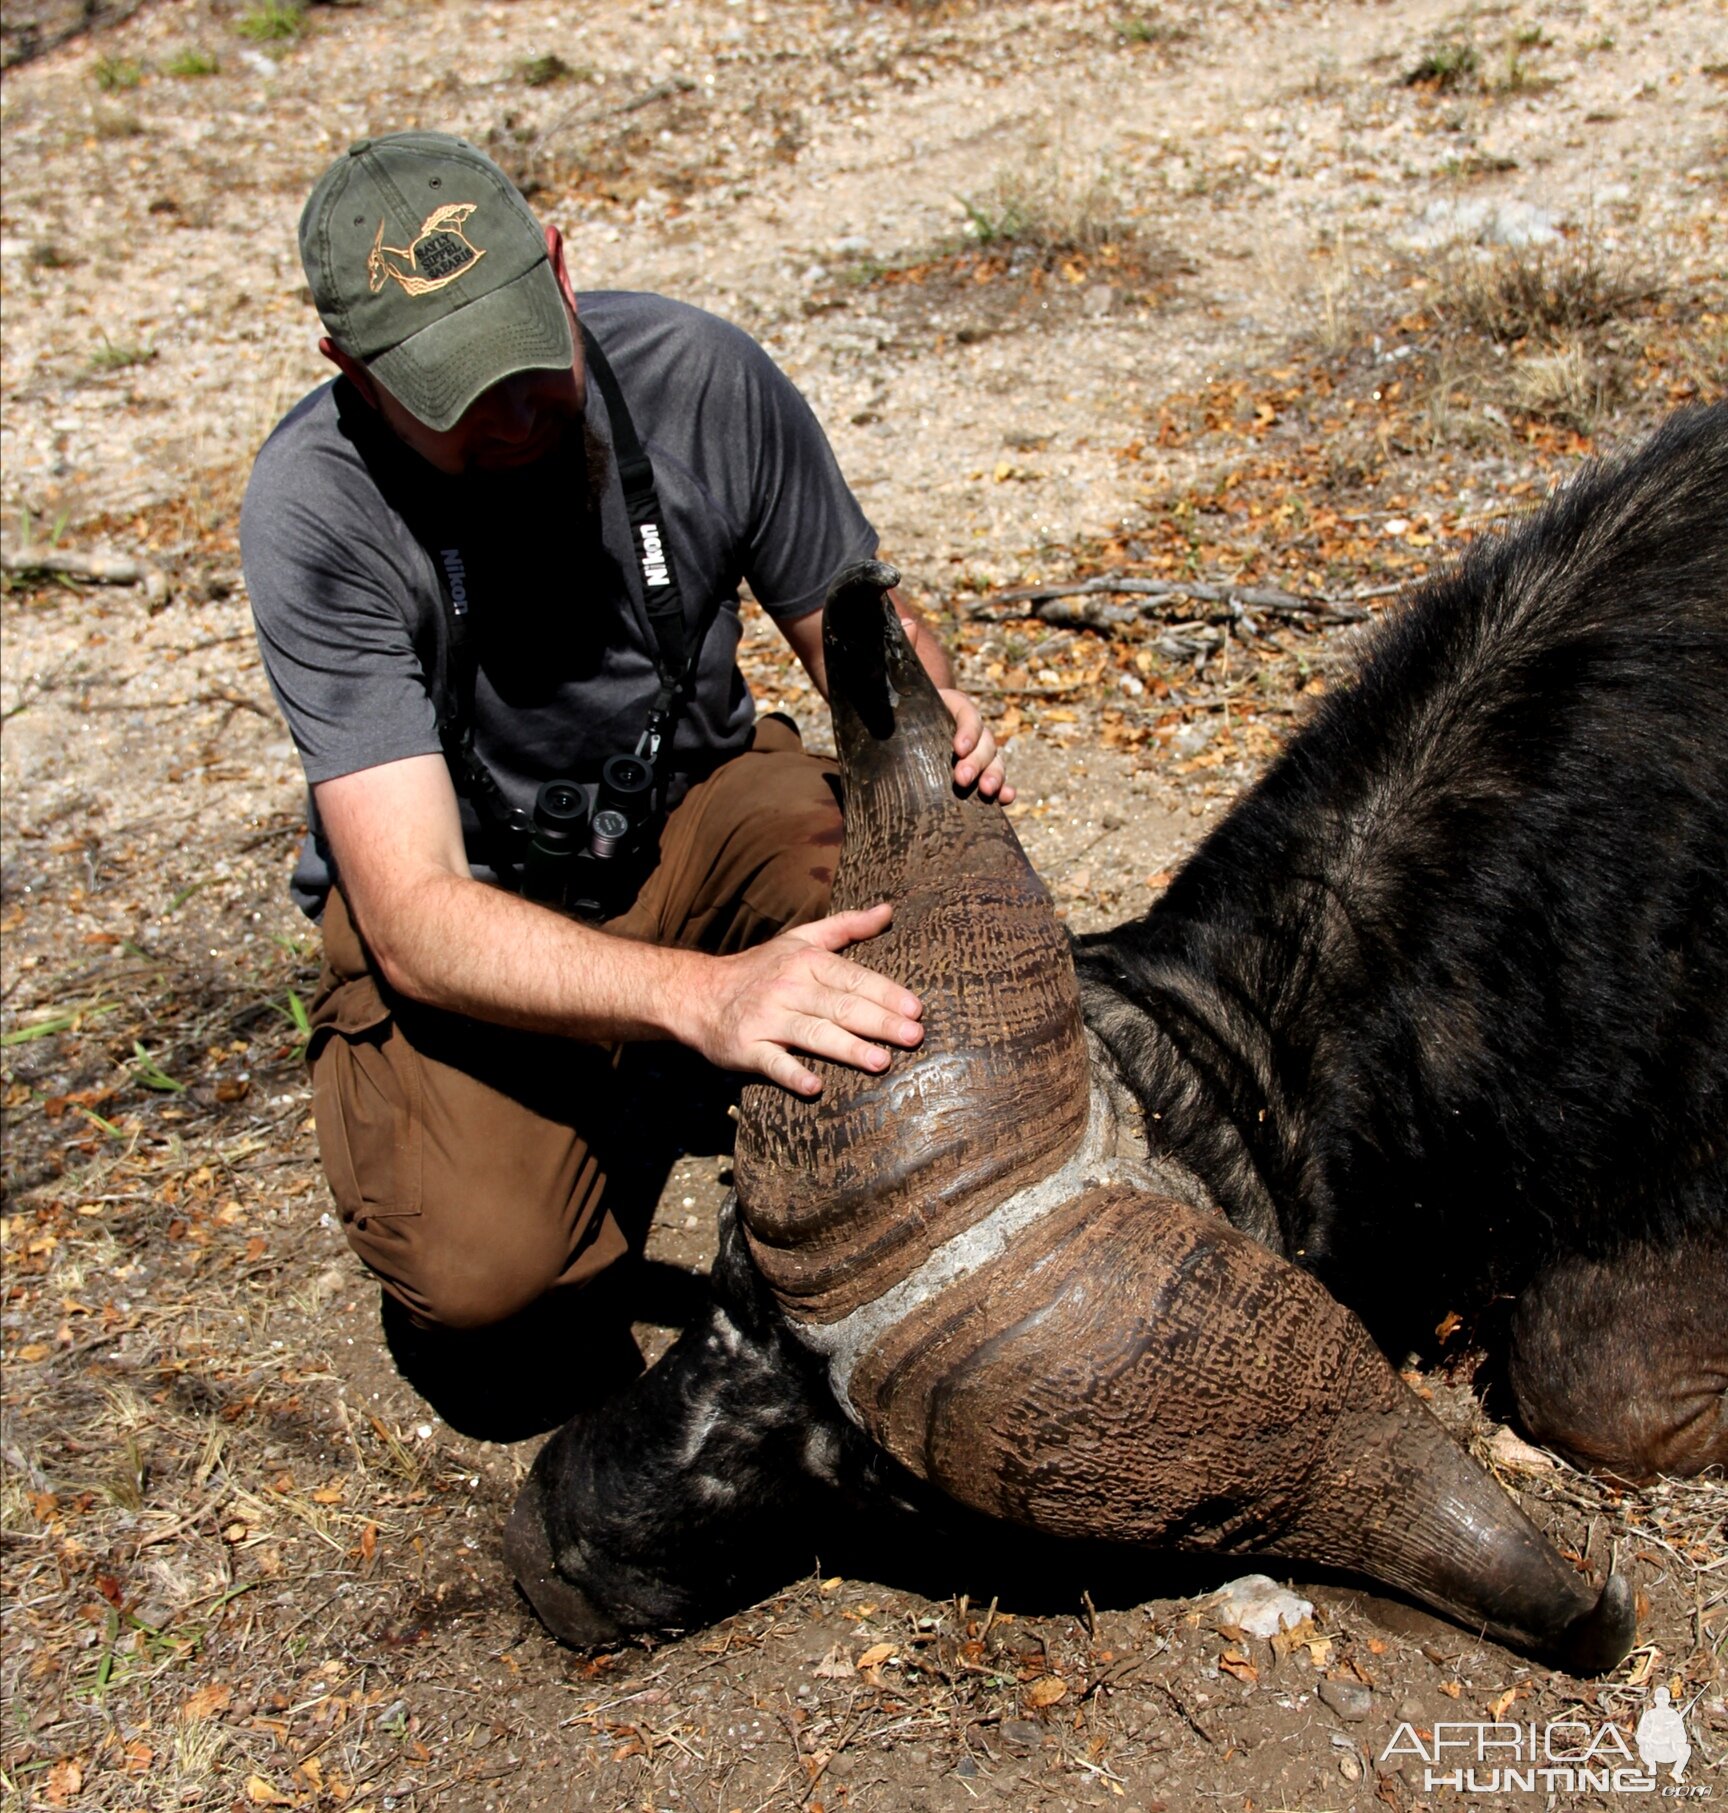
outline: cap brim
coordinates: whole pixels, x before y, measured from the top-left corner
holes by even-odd
[[[574,352],[569,311],[549,261],[542,261],[523,275],[439,319],[368,361],[368,369],[417,419],[436,432],[451,428],[484,391],[506,377],[526,370],[571,368]]]

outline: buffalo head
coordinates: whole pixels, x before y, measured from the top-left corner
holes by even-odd
[[[898,575],[872,562],[842,574],[826,606],[826,658],[847,806],[835,910],[892,900],[894,923],[863,955],[924,999],[926,1038],[876,1076],[819,1062],[825,1089],[814,1101],[755,1084],[743,1096],[736,1166],[739,1211],[751,1253],[798,1341],[822,1358],[841,1409],[895,1460],[964,1505],[1047,1533],[1159,1546],[1283,1556],[1350,1569],[1396,1586],[1469,1624],[1582,1673],[1608,1668],[1628,1650],[1634,1624],[1630,1590],[1616,1574],[1595,1594],[1408,1390],[1354,1316],[1308,1275],[1229,1223],[1190,1175],[1151,1161],[1134,1112],[1084,1028],[1068,942],[1001,808],[951,786],[951,722],[884,596]]]

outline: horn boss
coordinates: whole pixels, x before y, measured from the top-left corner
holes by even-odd
[[[1055,1535],[1298,1558],[1363,1572],[1581,1673],[1611,1667],[1630,1646],[1634,1614],[1626,1582],[1612,1575],[1598,1598],[1403,1385],[1356,1319],[1317,1284],[1204,1207],[1177,1198],[1092,1070],[1066,937],[1001,808],[951,785],[951,721],[884,595],[898,575],[871,562],[842,574],[827,602],[824,649],[847,807],[834,910],[893,901],[894,922],[864,955],[924,999],[926,1039],[875,1076],[813,1059],[825,1086],[813,1102],[761,1083],[745,1090],[735,1160],[740,1213],[754,1258],[800,1340],[825,1356],[839,1403],[896,1460],[967,1506]]]

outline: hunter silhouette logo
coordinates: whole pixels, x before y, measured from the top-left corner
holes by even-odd
[[[445,204],[427,216],[414,239],[404,248],[383,244],[384,223],[381,219],[368,259],[368,273],[371,292],[378,295],[393,278],[409,296],[420,296],[440,290],[473,266],[486,253],[467,238],[461,227],[479,204]]]

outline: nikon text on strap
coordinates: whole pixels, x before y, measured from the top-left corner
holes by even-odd
[[[670,554],[650,461],[640,441],[616,377],[589,328],[580,328],[587,370],[598,387],[606,405],[634,550],[642,577],[645,609],[655,645],[653,651],[659,683],[637,753],[657,769],[663,748],[669,748],[673,709],[691,682],[712,615],[706,617],[693,647],[689,647],[681,595]]]

